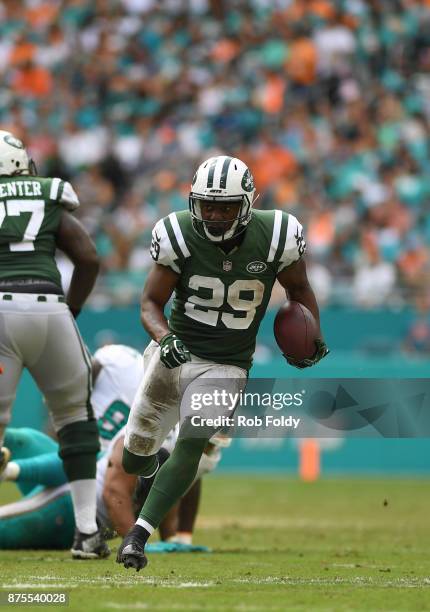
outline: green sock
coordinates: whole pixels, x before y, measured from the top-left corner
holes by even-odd
[[[122,466],[127,473],[139,475],[147,477],[155,473],[156,470],[159,463],[158,460],[157,455],[143,456],[133,454],[124,447],[122,461]]]
[[[191,485],[195,477],[201,456],[209,440],[202,438],[194,439],[190,438],[184,439],[180,438],[177,443],[170,457],[160,469],[157,475],[139,516],[156,528],[167,513],[185,493]]]

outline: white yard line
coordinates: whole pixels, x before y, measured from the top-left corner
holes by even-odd
[[[363,576],[324,578],[311,578],[266,576],[261,578],[245,577],[229,579],[224,579],[221,584],[214,581],[184,581],[180,578],[170,578],[166,579],[140,576],[121,577],[116,576],[101,576],[97,578],[74,578],[69,580],[57,577],[39,577],[31,576],[29,582],[21,582],[17,579],[7,583],[2,583],[0,587],[4,589],[51,589],[55,588],[64,589],[81,587],[84,585],[101,587],[107,589],[112,588],[134,586],[141,584],[154,585],[163,588],[219,588],[224,589],[229,586],[240,584],[257,586],[258,585],[316,586],[336,586],[345,585],[380,588],[430,588],[430,578],[402,578],[380,579]]]

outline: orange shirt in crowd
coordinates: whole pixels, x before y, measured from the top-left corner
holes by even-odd
[[[20,95],[27,96],[42,97],[50,94],[52,90],[53,82],[51,75],[44,67],[31,65],[22,68],[18,70],[12,83],[13,90]]]
[[[324,19],[331,19],[335,14],[334,6],[326,0],[294,0],[292,4],[286,9],[285,13],[290,21],[300,21],[308,14],[312,13]]]
[[[311,39],[305,38],[301,38],[292,42],[289,48],[290,53],[286,65],[287,73],[294,82],[303,85],[310,85],[315,81],[317,69],[317,51],[315,46]]]
[[[36,51],[36,46],[28,41],[24,41],[17,43],[10,53],[9,58],[9,63],[14,66],[21,65],[28,62],[32,60]]]
[[[289,150],[285,149],[278,145],[274,144],[272,145],[266,145],[250,157],[248,165],[252,168],[256,186],[258,191],[262,192],[271,187],[274,187],[277,182],[281,179],[290,177],[297,170],[297,162],[294,156]]]
[[[221,63],[228,63],[234,59],[238,55],[240,48],[239,42],[235,42],[229,39],[220,39],[215,45],[212,50],[211,55],[214,60]]]
[[[25,17],[33,29],[44,28],[53,23],[59,11],[59,7],[56,3],[50,2],[46,2],[30,6],[25,12]]]
[[[307,233],[309,244],[315,249],[327,248],[332,245],[335,237],[335,232],[334,215],[332,211],[324,211],[313,216],[310,221]]]
[[[401,255],[398,261],[399,268],[403,274],[408,280],[412,281],[424,271],[425,267],[429,260],[429,252],[424,246],[408,251]]]
[[[285,88],[286,84],[285,79],[279,75],[275,74],[269,76],[263,88],[261,104],[265,113],[272,114],[278,114],[282,112],[284,101]]]

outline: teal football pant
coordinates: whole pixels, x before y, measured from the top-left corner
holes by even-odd
[[[0,549],[69,549],[73,541],[74,527],[74,516],[70,494],[67,485],[54,488],[46,488],[39,484],[40,480],[35,473],[36,480],[18,481],[17,484],[24,496],[20,501],[0,507]],[[62,466],[57,454],[58,448],[57,443],[47,436],[39,431],[27,428],[6,430],[5,443],[12,453],[13,458],[21,467],[28,463],[39,460],[44,462],[48,474],[49,466],[54,469]],[[63,478],[65,483],[65,476],[63,471]],[[61,477],[61,473],[56,476]]]
[[[72,546],[74,531],[74,516],[72,503],[68,485],[64,485],[55,489],[35,488],[30,495],[26,496],[20,501],[0,507],[0,549],[68,549]]]

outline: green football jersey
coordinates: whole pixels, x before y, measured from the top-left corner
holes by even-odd
[[[18,177],[0,177],[0,280],[11,280],[31,278],[49,280],[61,287],[61,279],[55,260],[56,245],[55,239],[63,209],[71,211],[79,207],[79,201],[70,183],[57,178],[43,178],[23,175]]]
[[[169,267],[180,275],[176,288],[169,323],[170,328],[196,356],[219,363],[235,365],[247,369],[251,367],[258,329],[267,308],[275,278],[281,270],[301,257],[306,249],[302,226],[294,216],[280,211],[263,211],[255,210],[240,245],[227,254],[215,243],[200,236],[193,228],[189,211],[173,213],[158,222],[153,231],[151,249],[152,258],[159,264]]]

